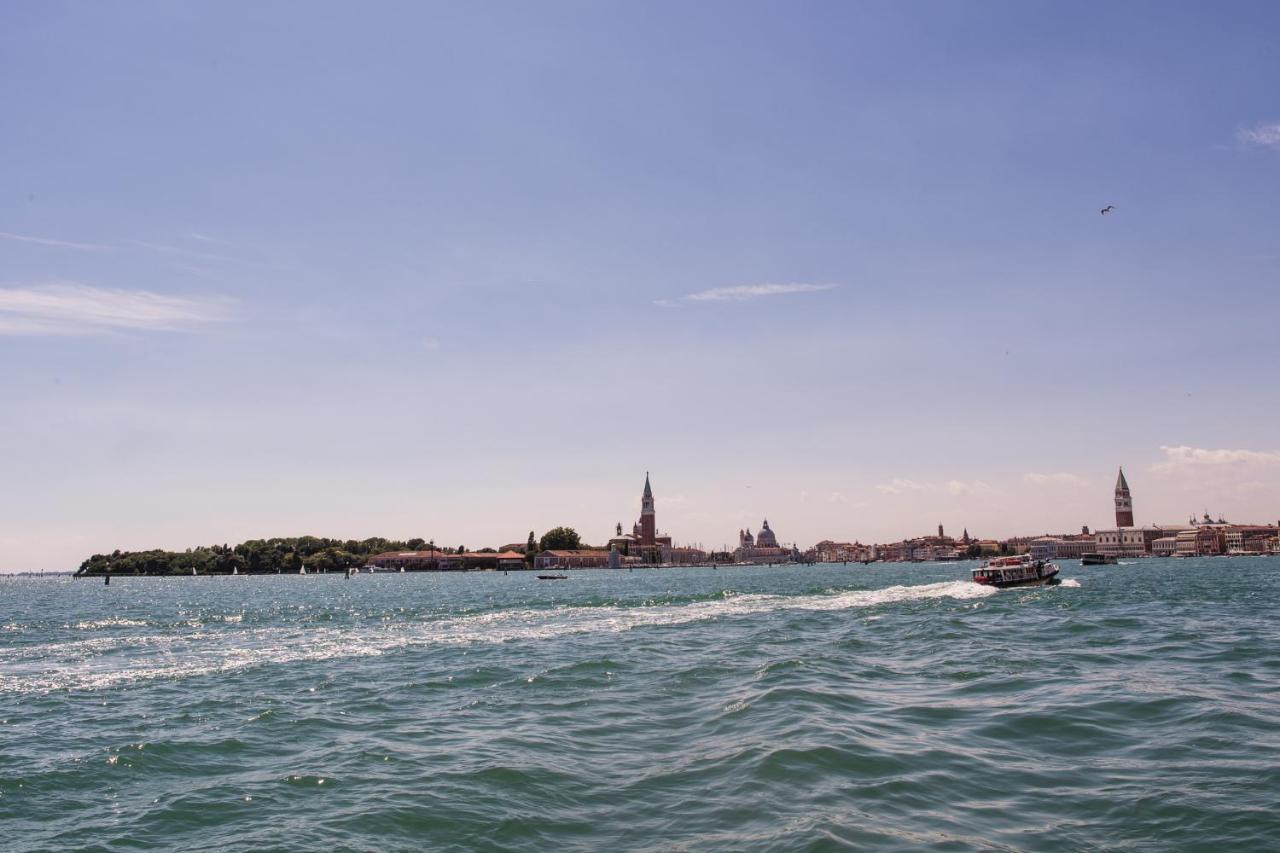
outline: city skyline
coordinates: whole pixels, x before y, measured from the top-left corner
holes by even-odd
[[[944,528],[952,539],[959,541],[962,536],[956,530],[963,530],[964,540],[1027,538],[1043,535],[1074,534],[1085,526],[1093,533],[1119,527],[1184,526],[1184,521],[1194,525],[1199,517],[1197,512],[1189,512],[1186,518],[1148,518],[1142,515],[1142,507],[1147,505],[1146,494],[1139,494],[1137,508],[1126,518],[1121,511],[1121,501],[1130,499],[1127,480],[1121,468],[1120,479],[1113,488],[1094,490],[1090,481],[1074,478],[1068,481],[1056,478],[1055,483],[1083,490],[1105,492],[1104,499],[1093,494],[1092,501],[1107,506],[1101,523],[1061,524],[1025,529],[981,529],[962,522],[938,521],[937,536],[944,537]],[[648,518],[652,534],[669,549],[693,545],[712,551],[733,551],[740,546],[743,534],[757,530],[767,519],[745,523],[725,541],[673,535],[667,518],[674,517],[677,526],[689,518],[706,517],[696,506],[691,506],[687,494],[676,494],[673,501],[664,501],[660,491],[651,491],[650,476],[646,471],[642,500],[642,512],[634,527],[636,543],[650,541],[642,531]],[[416,536],[427,536],[439,547],[452,549],[456,541],[474,542],[469,549],[495,548],[508,541],[500,536],[457,536],[455,531],[427,532],[420,531],[362,532],[349,534],[330,531],[307,530],[282,532],[264,532],[257,535],[224,537],[220,540],[136,544],[132,543],[95,547],[92,553],[109,553],[114,550],[137,551],[159,548],[172,551],[182,551],[193,547],[217,544],[221,541],[236,543],[244,540],[307,535],[344,539],[363,539],[372,536],[407,539]],[[784,537],[778,544],[806,549],[822,541],[856,541],[866,545],[886,544],[933,536],[929,522],[921,520],[909,529],[877,535],[845,529],[820,531],[805,538]],[[534,528],[534,534],[540,535],[555,526],[568,526],[577,529],[585,547],[607,548],[614,531],[620,538],[622,522],[615,522],[606,533],[561,517],[560,523]],[[1215,518],[1243,524],[1275,525],[1277,521],[1263,517],[1241,517],[1219,511],[1212,514]],[[61,570],[72,568],[91,553],[86,552],[73,558],[69,566],[2,567],[0,571],[21,571],[46,569]],[[990,500],[1001,493],[994,488],[977,494],[962,492],[949,493],[952,498],[963,500]],[[665,507],[662,524],[653,525],[654,514]],[[597,515],[608,515],[612,507],[598,510]],[[1207,522],[1211,513],[1206,507],[1203,518]],[[549,517],[555,517],[557,510],[551,509]],[[1157,506],[1168,501],[1153,500]],[[808,502],[809,496],[803,496],[802,503]]]
[[[274,7],[89,6],[13,3],[0,8],[0,62],[8,127],[0,186],[0,571],[71,568],[94,551],[187,546],[268,536],[434,536],[495,545],[566,523],[599,543],[633,504],[637,471],[659,477],[657,509],[678,541],[733,546],[736,531],[768,518],[788,543],[843,537],[886,542],[945,526],[997,537],[1108,525],[1117,465],[1133,484],[1137,522],[1176,522],[1203,511],[1260,523],[1280,517],[1277,363],[1280,106],[1273,95],[1280,7],[1258,2],[1205,10],[1151,3],[1062,8],[1036,4],[738,4],[423,5]]]

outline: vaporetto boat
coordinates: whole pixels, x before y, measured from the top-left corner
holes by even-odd
[[[1041,560],[1034,560],[1028,555],[993,558],[972,571],[973,582],[998,588],[1030,586],[1043,586],[1057,583],[1058,567],[1053,563]]]

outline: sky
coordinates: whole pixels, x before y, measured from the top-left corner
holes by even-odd
[[[660,528],[683,544],[723,545],[767,518],[783,542],[889,541],[934,530],[998,537],[1108,525],[1117,466],[1125,465],[1139,523],[1177,522],[1204,511],[1242,521],[1280,520],[1280,39],[1276,3],[580,2],[503,3],[5,2],[0,16],[0,570],[71,569],[91,553],[295,535],[417,537],[473,548],[505,544],[564,523],[595,543],[636,519],[645,472],[652,472]]]

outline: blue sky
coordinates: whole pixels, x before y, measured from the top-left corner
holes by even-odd
[[[1116,465],[1126,464],[1140,522],[1176,521],[1197,510],[1271,522],[1280,517],[1278,403],[1280,235],[1280,9],[1273,4],[809,3],[214,4],[9,2],[0,7],[0,98],[4,117],[0,187],[0,569],[69,568],[92,551],[219,542],[269,535],[422,536],[471,547],[501,544],[564,522],[601,541],[615,521],[633,521],[645,470],[652,470],[662,527],[680,541],[721,545],[766,515],[784,540],[903,538],[938,524],[997,536],[1106,524]]]

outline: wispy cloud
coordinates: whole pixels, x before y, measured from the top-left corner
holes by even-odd
[[[0,288],[0,335],[85,335],[123,329],[142,330],[181,330],[228,319],[230,304],[227,299],[206,297],[176,297],[138,290],[103,289],[71,282],[55,282],[36,286]]]
[[[227,261],[239,263],[246,263],[243,259],[221,254],[195,250],[179,246],[175,246],[143,241],[130,241],[131,245],[147,249],[151,251],[188,258],[212,261]]]
[[[1068,473],[1054,473],[1050,474],[1038,473],[1026,473],[1023,478],[1026,482],[1038,485],[1065,485],[1077,487],[1087,487],[1091,484],[1087,479]]]
[[[1244,144],[1280,149],[1280,121],[1271,123],[1259,124],[1249,128],[1243,128],[1238,131],[1236,136],[1238,141]]]
[[[114,248],[109,245],[76,242],[4,232],[0,231],[0,238],[8,240],[58,248],[64,248],[82,251],[110,251]]]
[[[1165,454],[1165,461],[1152,465],[1152,471],[1166,473],[1193,468],[1217,466],[1265,466],[1280,465],[1280,452],[1224,449],[1209,449],[1186,446],[1164,446],[1160,448]]]
[[[0,231],[0,239],[49,247],[96,252],[114,251],[121,248],[133,247],[155,252],[179,257],[209,261],[225,261],[239,263],[254,263],[244,259],[225,254],[206,251],[179,245],[170,245],[146,241],[132,240],[116,245],[78,242]],[[204,245],[235,248],[231,243],[199,234],[186,234],[185,238]]]
[[[915,493],[948,494],[954,496],[973,494],[985,494],[992,491],[992,487],[983,481],[979,480],[968,481],[950,480],[943,482],[921,482],[903,478],[896,478],[888,483],[876,485],[876,489],[885,494],[902,494]]]
[[[196,232],[190,232],[182,236],[186,239],[214,245],[223,246],[231,248],[238,248],[235,243]]]
[[[837,284],[775,283],[756,284],[713,288],[684,295],[674,299],[658,299],[654,304],[664,307],[676,307],[684,303],[738,302],[779,295],[824,291],[836,288]]]

